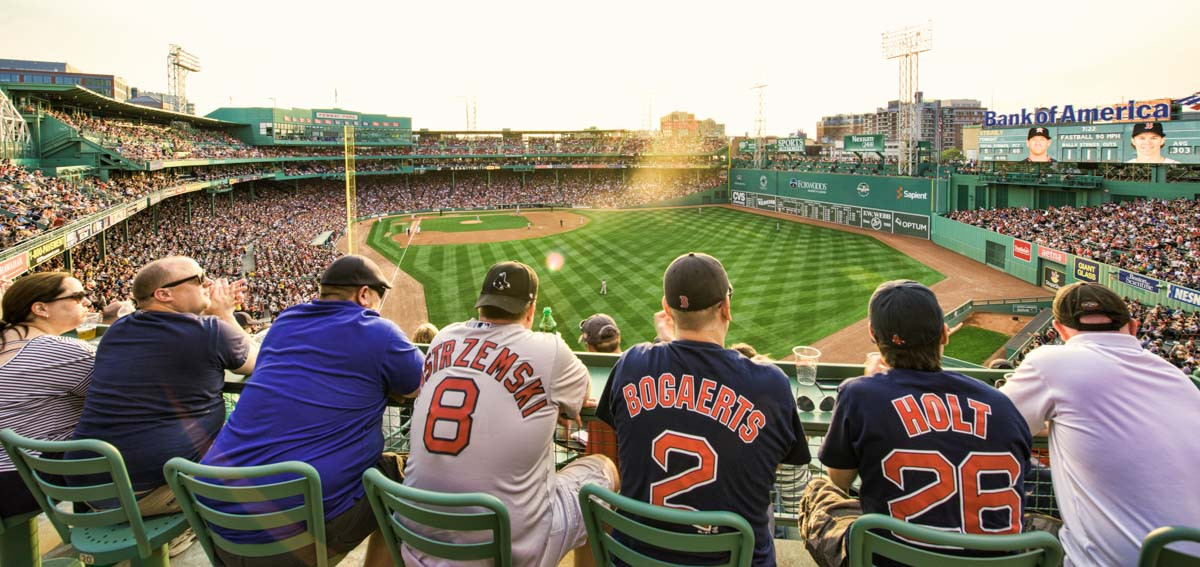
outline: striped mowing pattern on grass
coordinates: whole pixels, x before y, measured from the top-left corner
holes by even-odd
[[[621,330],[624,347],[654,338],[652,314],[661,308],[662,273],[674,257],[693,250],[708,253],[723,261],[734,287],[733,320],[726,343],[746,342],[777,359],[789,355],[793,345],[812,343],[866,316],[866,303],[879,282],[906,277],[930,285],[944,276],[870,237],[781,220],[776,231],[776,219],[724,208],[642,210],[638,211],[576,211],[593,221],[578,229],[548,237],[484,244],[411,247],[401,267],[424,285],[429,317],[438,327],[474,316],[473,305],[488,267],[499,260],[519,260],[536,268],[540,279],[539,307],[552,306],[561,333],[571,345],[578,337],[578,321],[598,311],[612,315]],[[400,259],[403,250],[380,235],[377,222],[367,242],[394,263]],[[566,260],[561,270],[553,273],[545,265],[550,252],[560,252]],[[608,295],[598,295],[601,280],[608,279]]]

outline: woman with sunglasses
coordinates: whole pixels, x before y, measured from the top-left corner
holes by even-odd
[[[11,428],[19,434],[44,440],[69,439],[81,415],[93,368],[95,349],[86,342],[60,335],[77,327],[83,322],[91,304],[80,282],[65,272],[47,272],[27,275],[16,282],[4,293],[0,306],[0,428]],[[36,510],[38,506],[26,488],[6,453],[0,452],[0,517],[8,517]]]

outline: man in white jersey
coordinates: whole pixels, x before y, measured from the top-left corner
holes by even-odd
[[[1053,303],[1054,327],[1066,341],[1063,345],[1043,345],[1030,353],[1002,389],[1026,419],[1031,431],[1039,431],[1048,421],[1054,491],[1065,524],[1059,534],[1069,566],[1126,566],[1136,564],[1143,538],[1155,528],[1169,525],[1200,526],[1200,493],[1194,480],[1200,461],[1200,392],[1178,368],[1141,347],[1136,335],[1138,326],[1122,297],[1098,283],[1079,282],[1059,289]],[[1181,546],[1179,550],[1200,555],[1200,546]]]
[[[511,523],[513,565],[554,567],[569,551],[588,543],[577,494],[587,482],[618,490],[618,471],[610,459],[602,455],[589,455],[576,460],[558,472],[554,472],[553,435],[559,415],[576,420],[591,388],[588,370],[557,334],[532,332],[539,278],[529,266],[518,262],[503,262],[490,267],[476,306],[480,317],[443,328],[430,343],[423,369],[422,390],[414,405],[411,454],[405,469],[405,485],[439,492],[484,492],[498,497],[507,507]],[[465,542],[479,541],[487,535],[436,532],[427,527],[412,524],[412,528],[437,538]],[[407,564],[424,566],[448,564],[406,546],[402,549]],[[583,549],[574,556],[586,562],[590,554]]]

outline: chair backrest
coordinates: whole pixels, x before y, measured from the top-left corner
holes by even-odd
[[[635,550],[616,540],[614,536],[617,532],[654,548],[682,553],[728,554],[728,561],[716,565],[731,567],[749,567],[753,558],[755,539],[751,525],[738,514],[726,511],[691,511],[661,507],[622,496],[595,484],[586,484],[578,495],[596,566],[611,566],[616,558],[633,567],[668,565],[659,560]],[[722,533],[708,534],[696,533],[694,526],[708,526],[726,528]],[[657,526],[663,524],[678,526],[691,532],[674,531]],[[643,518],[659,525],[651,525],[633,518]]]
[[[363,478],[366,494],[395,564],[402,565],[401,542],[428,555],[454,561],[461,561],[493,559],[497,567],[511,567],[511,536],[509,515],[506,506],[496,497],[480,493],[449,494],[423,490],[405,486],[390,479],[377,469],[371,468],[364,473]],[[462,532],[491,531],[491,540],[475,543],[459,543],[433,538],[413,529],[415,523],[432,529]]]
[[[1194,566],[1200,564],[1200,557],[1165,548],[1169,544],[1180,541],[1196,542],[1200,544],[1200,528],[1177,526],[1170,526],[1157,528],[1148,534],[1143,542],[1138,562],[1138,567],[1181,567]]]
[[[1062,561],[1063,551],[1057,539],[1050,533],[1037,531],[1018,534],[982,535],[948,532],[906,522],[881,514],[865,514],[851,525],[848,546],[850,567],[868,567],[873,565],[873,556],[881,556],[912,565],[940,565],[1004,567],[1055,567]],[[892,539],[870,530],[885,530],[911,541],[917,541],[934,546],[951,547],[976,551],[1011,552],[1005,556],[975,557],[961,556],[919,547]]]
[[[0,432],[0,440],[24,482],[63,541],[71,541],[71,527],[97,528],[128,523],[140,556],[147,557],[153,552],[122,457],[116,448],[105,442],[96,440],[46,441],[25,438],[9,428]],[[97,457],[69,459],[55,459],[41,456],[46,453],[65,454],[69,452],[95,453]],[[90,509],[90,512],[65,511],[58,506],[58,502],[85,503],[102,507],[92,508],[86,504],[79,509]],[[106,507],[115,500],[119,507],[114,508]],[[68,481],[67,477],[86,477]]]
[[[319,474],[311,465],[296,461],[249,467],[219,467],[200,464],[175,456],[164,465],[164,474],[184,514],[213,565],[220,564],[214,545],[234,555],[246,557],[263,557],[292,552],[314,544],[318,566],[325,567],[328,561],[327,555],[323,498]],[[277,541],[266,543],[236,543],[213,531],[211,526],[237,531],[269,530],[303,523],[304,531]],[[213,502],[230,503],[245,506],[245,511],[238,513],[220,510],[212,506]],[[264,479],[265,483],[254,483],[253,479]],[[212,480],[231,481],[227,483],[217,483]]]

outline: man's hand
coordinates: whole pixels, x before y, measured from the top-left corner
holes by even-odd
[[[663,309],[654,314],[654,321],[657,338],[663,342],[669,342],[675,340],[675,332],[673,319],[669,313]]]
[[[222,317],[227,316],[231,318],[235,308],[239,300],[235,293],[239,293],[244,297],[246,286],[245,280],[240,280],[231,285],[226,278],[213,279],[209,287],[210,305],[202,314]]]

